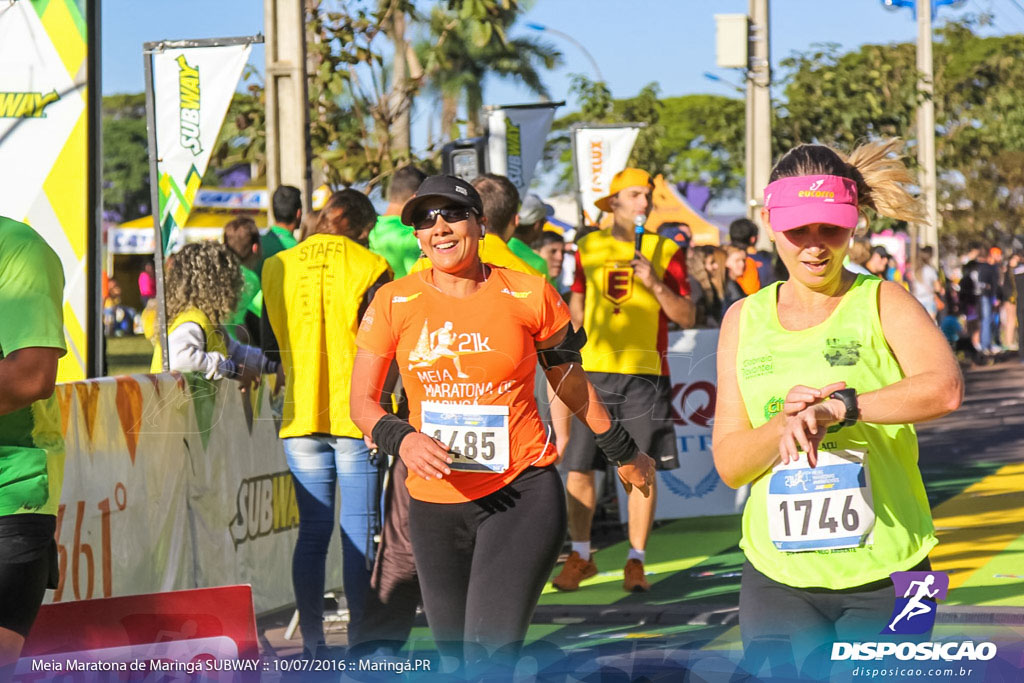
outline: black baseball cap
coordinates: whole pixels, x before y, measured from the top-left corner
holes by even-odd
[[[450,175],[436,175],[428,177],[422,182],[414,196],[404,206],[401,215],[402,224],[413,226],[413,218],[418,212],[420,207],[429,199],[439,197],[449,200],[451,204],[473,209],[479,215],[483,214],[482,201],[478,192],[471,184],[458,177]]]

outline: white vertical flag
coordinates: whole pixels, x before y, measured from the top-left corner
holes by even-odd
[[[487,133],[487,167],[489,172],[507,176],[517,188],[521,198],[525,196],[537,164],[542,155],[545,142],[553,120],[555,109],[563,102],[488,108],[486,116]]]
[[[583,217],[587,225],[596,225],[598,210],[593,203],[597,200],[607,195],[613,176],[625,168],[641,126],[637,124],[623,124],[619,126],[603,126],[589,127],[585,124],[578,124],[571,128],[574,145],[573,161],[576,173],[577,189]]]

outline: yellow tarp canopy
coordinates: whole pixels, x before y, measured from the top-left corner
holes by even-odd
[[[253,211],[237,212],[213,210],[198,208],[191,212],[184,228],[221,228],[233,219],[243,215],[251,217],[259,228],[267,227],[267,213],[263,211]],[[120,224],[120,228],[153,228],[153,217],[149,215]]]

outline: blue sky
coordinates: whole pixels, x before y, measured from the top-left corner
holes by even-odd
[[[528,21],[563,31],[587,46],[616,96],[629,96],[651,80],[660,82],[664,96],[703,92],[728,94],[728,87],[705,80],[702,74],[708,70],[739,82],[738,74],[714,67],[714,13],[746,13],[748,0],[536,0],[511,33],[540,35],[563,51],[566,65],[545,77],[554,99],[567,98],[570,73],[593,74],[593,68],[577,47],[555,36],[539,34],[523,26]],[[104,93],[139,92],[143,87],[141,44],[147,40],[248,35],[264,30],[261,0],[102,0],[102,88]],[[849,49],[862,44],[915,40],[916,27],[909,10],[888,11],[879,0],[771,0],[772,62],[819,42],[836,42]],[[995,14],[994,24],[986,33],[1024,33],[1024,3],[1019,0],[968,0],[961,8],[940,8],[937,20],[984,11]],[[513,84],[497,81],[486,83],[487,104],[533,101],[529,93]],[[252,62],[262,71],[263,49],[255,48]]]
[[[553,35],[540,34],[525,27],[526,22],[538,23],[569,34],[588,48],[616,97],[631,96],[652,80],[660,83],[662,96],[696,93],[735,94],[727,85],[707,80],[702,74],[709,71],[739,84],[740,73],[715,67],[714,13],[747,13],[748,0],[537,0],[510,33],[540,35],[563,51],[565,66],[544,76],[553,100],[567,99],[571,73],[594,74],[590,63],[577,47]],[[141,46],[144,41],[246,35],[263,32],[263,1],[257,0],[102,0],[102,89],[105,94],[143,91]],[[771,0],[771,53],[773,65],[793,52],[806,50],[815,43],[834,42],[849,50],[863,44],[916,40],[916,25],[909,10],[890,11],[882,7],[881,0]],[[1024,2],[1020,0],[968,0],[955,9],[940,7],[936,21],[982,11],[994,15],[994,22],[983,33],[1024,33]],[[492,80],[485,84],[485,104],[508,104],[531,102],[537,99],[515,83]],[[414,148],[425,144],[427,120],[435,114],[429,106],[418,106],[414,126]],[[255,47],[251,62],[262,72],[263,48]],[[570,101],[560,114],[572,111],[574,102]]]

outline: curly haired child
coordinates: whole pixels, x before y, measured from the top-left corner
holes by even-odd
[[[260,349],[241,344],[230,337],[221,326],[236,309],[242,286],[238,260],[224,244],[209,242],[187,244],[169,260],[165,292],[168,326],[169,367],[172,371],[199,372],[209,379],[234,378],[247,383],[259,378],[261,372],[273,373],[278,371],[278,364],[265,358]],[[162,351],[158,342],[154,352],[151,371],[162,372]]]

